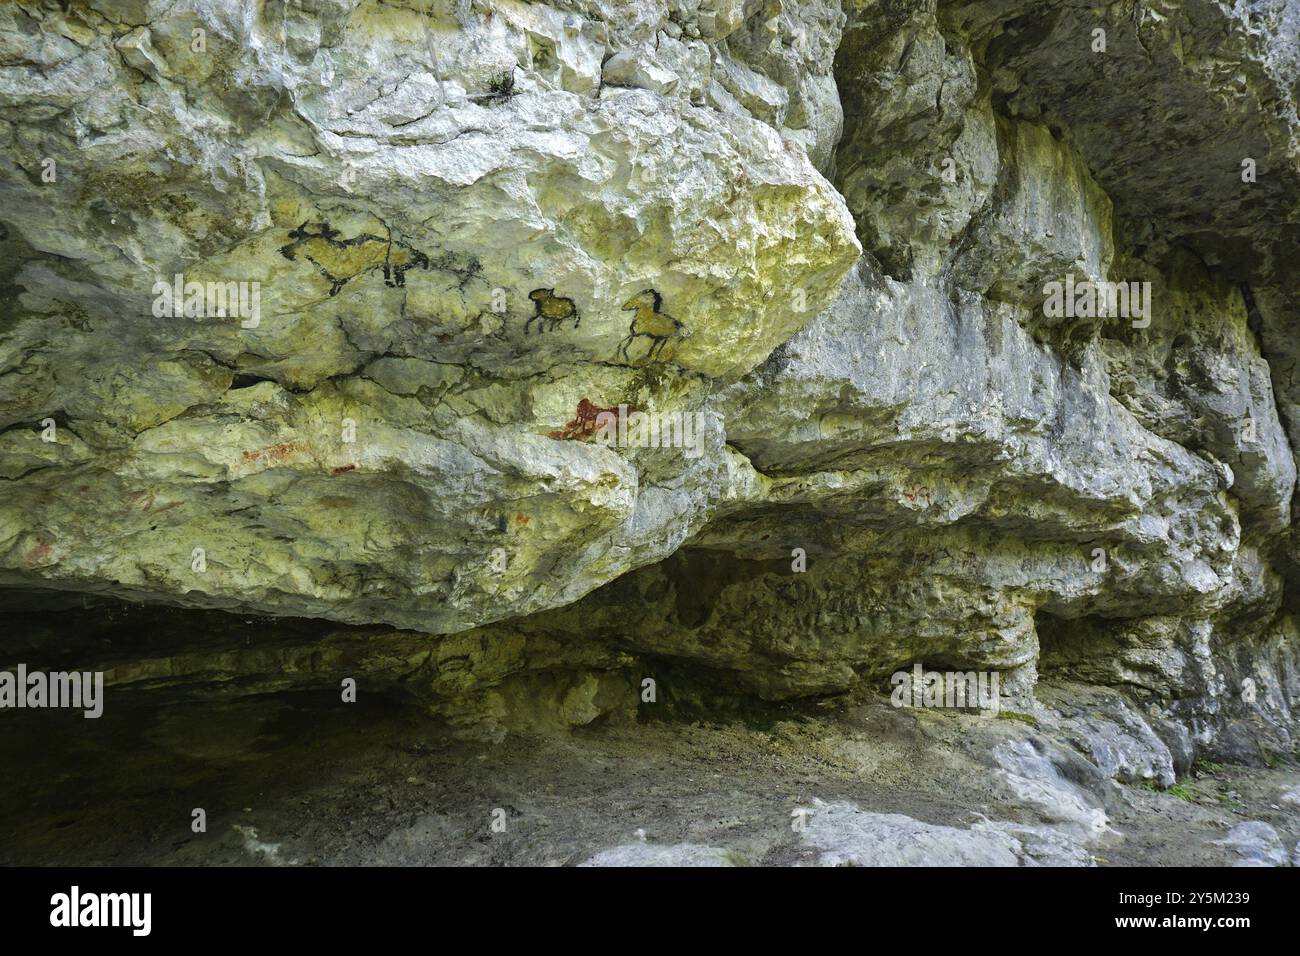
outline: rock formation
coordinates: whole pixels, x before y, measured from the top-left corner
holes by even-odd
[[[1296,749],[1300,696],[1300,553],[1291,523],[1300,432],[1300,9],[1296,0],[972,0],[481,0],[24,0],[0,8],[0,578],[12,632],[0,655],[105,668],[110,691],[254,694],[336,684],[341,673],[409,694],[468,737],[637,719],[652,674],[663,706],[685,714],[890,693],[890,675],[913,666],[999,672],[1005,706],[1060,725],[1105,777],[1169,786],[1200,757],[1255,762]],[[836,860],[855,858],[839,841],[867,818],[836,802],[813,834]],[[995,827],[970,854],[1018,860],[1025,834]],[[238,636],[201,611],[239,614]],[[153,636],[133,642],[121,614]],[[691,858],[723,852],[686,842]]]

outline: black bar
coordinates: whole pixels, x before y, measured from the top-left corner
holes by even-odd
[[[512,927],[555,932],[574,941],[602,927],[619,932],[625,944],[668,944],[685,923],[725,930],[739,939],[781,923],[825,938],[843,931],[879,940],[892,929],[937,945],[1006,939],[1033,927],[1054,930],[1060,942],[1101,937],[1157,942],[1197,935],[1227,944],[1260,929],[1272,936],[1294,930],[1295,871],[1262,869],[933,869],[782,872],[774,869],[692,870],[475,869],[452,872],[425,869],[233,868],[146,869],[124,868],[0,869],[0,923],[11,941],[31,935],[93,939],[196,941],[206,945],[289,938],[299,944],[341,945],[351,940],[373,944],[380,938],[426,938],[435,946],[451,945],[457,926],[471,939],[499,942]],[[150,893],[148,937],[135,937],[132,927],[52,927],[52,898],[76,885],[80,894]],[[1188,925],[1187,920],[1242,920],[1249,925]],[[1118,925],[1124,919],[1153,919],[1154,925]]]

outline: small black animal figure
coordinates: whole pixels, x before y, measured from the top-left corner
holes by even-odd
[[[554,296],[554,289],[545,288],[531,291],[528,296],[534,303],[534,315],[527,320],[524,329],[526,335],[533,323],[538,322],[539,333],[555,330],[562,321],[573,318],[575,330],[579,325],[581,317],[575,303],[571,299]]]
[[[616,354],[621,354],[625,361],[630,361],[628,350],[636,338],[645,337],[651,339],[651,344],[643,360],[652,360],[658,353],[661,357],[664,348],[669,341],[689,335],[682,324],[671,316],[661,311],[662,297],[655,289],[647,289],[638,293],[624,303],[621,309],[635,312],[635,316],[629,326],[629,335],[623,339]]]
[[[339,232],[331,228],[328,222],[320,223],[318,232],[310,232],[305,222],[288,234],[294,241],[280,248],[281,255],[290,260],[295,260],[299,252],[312,263],[331,284],[329,295],[334,297],[348,281],[365,272],[382,269],[385,285],[403,287],[405,273],[414,267],[429,268],[428,256],[401,240],[363,234],[344,240],[337,239]]]

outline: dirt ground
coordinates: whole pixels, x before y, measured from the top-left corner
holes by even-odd
[[[156,705],[144,696],[93,721],[65,712],[8,712],[0,716],[0,819],[7,837],[0,852],[4,864],[283,865],[573,865],[607,848],[637,843],[721,848],[730,863],[745,865],[813,864],[819,859],[792,821],[796,809],[819,801],[846,801],[859,808],[961,829],[984,820],[1051,826],[1051,815],[1011,794],[986,756],[1000,744],[1043,739],[1022,722],[893,709],[876,702],[773,716],[771,721],[717,724],[661,722],[587,728],[564,736],[511,736],[499,744],[459,741],[412,705],[376,696],[342,707],[333,693],[296,693],[197,703]],[[1090,781],[1110,828],[1087,847],[1096,865],[1230,865],[1240,858],[1232,848],[1216,844],[1239,822],[1271,823],[1288,849],[1300,838],[1300,808],[1280,796],[1300,784],[1297,767],[1252,768],[1206,765],[1172,792]],[[196,807],[206,813],[206,833],[191,829]]]

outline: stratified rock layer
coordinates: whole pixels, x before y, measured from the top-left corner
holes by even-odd
[[[315,674],[309,653],[364,642],[379,678],[417,686],[454,722],[575,724],[634,712],[643,674],[658,666],[684,702],[740,693],[770,700],[887,688],[890,673],[916,664],[1001,671],[1008,700],[1052,699],[1106,773],[1168,783],[1202,746],[1243,753],[1257,737],[1290,750],[1300,687],[1292,517],[1300,407],[1295,321],[1300,294],[1300,166],[1296,0],[1111,3],[688,0],[626,4],[334,2],[176,5],[144,0],[60,8],[28,2],[0,10],[0,250],[0,584],[402,629],[286,639],[292,650],[234,667],[258,687],[258,668]],[[174,313],[158,300],[180,281],[257,284],[257,314]],[[202,682],[231,668],[179,645],[117,672],[119,683]],[[1135,282],[1126,314],[1048,308],[1049,288]],[[601,442],[600,426],[652,413],[677,423],[676,442]],[[1082,705],[1100,684],[1126,693],[1094,727]]]

